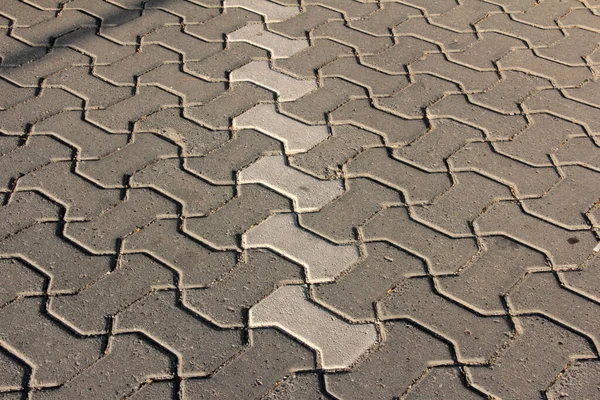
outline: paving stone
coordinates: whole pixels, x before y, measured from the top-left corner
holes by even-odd
[[[587,336],[597,341],[600,333],[597,328],[600,315],[600,305],[587,301],[584,297],[563,288],[552,273],[535,273],[530,275],[514,289],[510,292],[509,299],[510,303],[514,310],[520,313],[525,312],[536,312],[562,322],[568,326],[585,332]]]
[[[244,257],[235,268],[207,288],[203,289],[191,289],[186,291],[186,304],[201,313],[208,316],[222,326],[244,326],[245,311],[273,292],[275,288],[286,282],[295,281],[304,282],[302,267],[270,251],[262,249],[248,249]],[[242,290],[238,290],[241,286]]]
[[[482,138],[482,132],[467,125],[448,119],[434,119],[431,129],[427,133],[405,146],[394,149],[393,153],[394,157],[404,160],[407,160],[425,169],[439,171],[443,172],[447,169],[445,160],[469,142]]]
[[[215,16],[219,15],[219,9],[208,4],[186,2],[178,2],[158,0],[151,0],[144,3],[144,13],[151,9],[159,9],[176,15],[182,18],[184,24],[194,24],[201,23]]]
[[[541,391],[546,389],[569,361],[577,357],[591,357],[592,353],[588,342],[582,337],[552,322],[540,317],[520,317],[518,320],[524,331],[514,339],[508,348],[489,367],[475,368],[467,368],[473,385],[483,388],[492,395],[507,398],[524,395],[531,399],[542,398]],[[537,345],[534,352],[531,346],[531,341],[536,339],[541,335],[546,339]],[[535,379],[527,378],[529,375]]]
[[[358,19],[366,16],[378,9],[376,2],[350,0],[352,1],[336,0],[310,0],[306,2],[307,5],[314,4],[318,4],[323,6],[343,13],[346,19]]]
[[[278,22],[286,20],[295,16],[301,11],[296,7],[286,7],[275,3],[259,1],[260,0],[226,0],[225,7],[229,8],[236,7],[240,7],[259,14],[262,15],[267,23],[272,22]]]
[[[580,126],[547,114],[537,114],[529,116],[533,123],[511,140],[506,142],[498,142],[494,144],[495,149],[502,153],[534,165],[550,165],[549,155],[559,153],[564,154],[565,142],[568,142],[570,137],[577,135],[584,135],[585,131]],[[586,159],[579,156],[581,160]]]
[[[475,21],[475,25],[478,31],[488,32],[495,32],[502,33],[515,38],[526,41],[529,45],[537,47],[542,46],[549,46],[558,40],[563,37],[563,33],[559,30],[557,25],[554,29],[542,29],[516,20],[509,15],[504,13],[492,13],[487,17],[479,21]]]
[[[0,307],[4,305],[20,296],[31,293],[38,293],[43,292],[43,286],[45,282],[44,276],[34,269],[16,259],[0,259],[0,265],[4,278],[0,288]],[[0,351],[0,365],[12,364],[7,362],[5,356]],[[5,385],[8,380],[0,376],[0,382]],[[5,369],[0,367],[0,371],[8,371],[8,367]],[[20,387],[20,381],[15,385]],[[0,246],[5,247],[3,242]]]
[[[117,239],[121,239],[148,224],[161,215],[174,215],[176,211],[175,204],[153,191],[144,188],[130,191],[129,198],[113,208],[89,221],[69,223],[65,230],[67,236],[82,242],[87,246],[97,251],[110,252],[114,251]],[[115,224],[119,221],[125,222],[125,224]]]
[[[148,398],[167,398],[172,397],[177,395],[177,390],[175,390],[175,385],[173,381],[151,381],[151,382],[144,384],[131,394],[130,398],[137,400]]]
[[[379,398],[390,398],[401,395],[427,368],[433,360],[440,362],[451,359],[452,355],[448,345],[437,338],[414,326],[402,321],[396,321],[383,323],[386,340],[361,363],[356,366],[349,372],[326,375],[325,380],[327,389],[336,396],[351,399],[369,398],[373,396]]]
[[[277,384],[269,394],[264,397],[265,400],[282,400],[287,399],[310,400],[325,400],[326,398],[318,388],[319,386],[318,377],[313,374],[294,374]]]
[[[532,25],[545,28],[555,28],[557,17],[565,14],[572,8],[577,7],[581,7],[581,3],[573,0],[565,1],[549,0],[541,4],[539,3],[524,12],[513,17],[516,20]]]
[[[414,76],[410,85],[393,94],[389,97],[378,99],[376,101],[378,105],[404,116],[411,117],[422,117],[424,109],[442,98],[447,94],[459,92],[459,85],[440,78],[426,74]]]
[[[437,279],[438,288],[445,294],[460,299],[463,303],[483,312],[491,312],[504,313],[504,305],[501,299],[512,287],[529,269],[546,267],[547,262],[543,254],[507,238],[499,236],[491,236],[482,240],[485,250],[481,256],[474,261],[471,265],[456,276],[441,277]]]
[[[40,10],[40,9],[17,0],[9,0],[3,6],[2,14],[23,26],[27,26],[34,25],[43,21],[54,17],[56,13],[52,10]]]
[[[596,48],[599,41],[600,43],[600,32],[593,32],[583,29],[566,29],[565,31],[567,36],[552,45],[549,48],[539,49],[538,52],[541,56],[546,57],[554,61],[571,65],[585,65],[585,57],[592,53]]]
[[[585,213],[592,209],[599,199],[598,193],[600,193],[600,177],[597,172],[577,166],[565,167],[561,169],[564,175],[563,179],[554,186],[546,195],[539,199],[534,199],[523,202],[528,211],[542,216],[554,222],[567,226],[578,227],[587,226],[588,222],[584,217]]]
[[[330,113],[330,121],[335,124],[352,124],[379,134],[385,139],[385,143],[394,146],[403,145],[426,133],[427,129],[424,121],[420,119],[413,119],[411,120],[396,116],[373,106],[369,100],[363,99],[351,100]]]
[[[359,325],[350,324],[333,316],[310,301],[307,295],[305,287],[296,285],[287,285],[278,289],[259,303],[251,308],[249,314],[249,326],[254,327],[278,327],[317,351],[317,356],[323,368],[343,368],[348,367],[352,364],[377,341],[377,332],[374,326],[369,324]]]
[[[430,23],[424,18],[410,18],[393,29],[394,35],[399,36],[412,36],[436,45],[447,51],[457,51],[466,49],[470,45],[478,39],[470,27],[459,32],[452,30],[446,29],[435,22],[434,24]],[[442,18],[448,13],[445,13],[438,18]],[[450,22],[453,19],[445,19]],[[436,52],[439,49],[435,48]],[[461,28],[465,28],[463,25]]]
[[[134,45],[138,43],[139,38],[163,26],[170,25],[178,25],[180,21],[179,17],[160,10],[156,10],[148,9],[143,12],[141,16],[128,23],[116,26],[111,26],[101,27],[100,32],[101,35],[123,45],[130,44]]]
[[[220,96],[200,106],[187,107],[184,112],[184,116],[208,128],[218,130],[227,130],[230,125],[230,120],[248,110],[259,103],[273,100],[273,93],[248,82],[238,82],[230,85],[229,89]]]
[[[449,178],[444,174],[431,174],[423,171],[390,157],[388,151],[383,148],[372,148],[362,152],[351,161],[347,166],[347,177],[368,177],[389,186],[396,188],[402,192],[406,202],[430,202],[438,195],[448,189],[451,185]],[[424,184],[427,180],[429,184]]]
[[[561,275],[562,280],[570,287],[580,292],[584,292],[589,298],[600,299],[600,287],[598,284],[599,279],[598,270],[600,267],[600,258],[596,257],[592,262],[583,269],[570,271]]]
[[[323,86],[295,101],[281,104],[280,109],[283,113],[291,115],[310,124],[324,124],[326,121],[326,114],[337,109],[341,105],[354,98],[367,98],[367,91],[363,88],[347,81],[336,78],[327,78],[323,80]]]
[[[120,190],[105,190],[78,175],[72,173],[73,165],[69,162],[53,162],[29,173],[20,178],[17,185],[18,190],[29,190],[40,191],[66,206],[66,217],[71,218],[82,218],[89,219],[109,208],[116,206],[121,200]]]
[[[593,398],[598,393],[598,386],[592,382],[599,380],[597,379],[600,374],[600,368],[599,363],[595,360],[582,360],[573,362],[552,386],[545,392],[545,396],[550,400],[556,400],[567,397],[580,398]]]
[[[58,37],[82,27],[90,27],[96,25],[96,20],[91,16],[76,10],[64,10],[55,18],[49,19],[32,26],[24,28],[17,28],[13,30],[13,36],[32,46],[50,46],[54,38]]]
[[[535,95],[539,90],[551,87],[551,83],[545,79],[519,72],[511,71],[505,71],[502,79],[482,93],[469,94],[470,101],[491,109],[497,110],[499,112],[509,114],[517,114],[521,112],[520,105],[528,98]]]
[[[389,74],[407,74],[406,65],[424,56],[429,51],[438,51],[437,47],[433,44],[421,39],[408,36],[401,36],[396,38],[397,43],[376,54],[368,54],[361,58],[364,65]]]
[[[316,299],[346,316],[355,320],[370,320],[374,318],[374,304],[383,297],[408,275],[423,273],[424,269],[423,261],[387,243],[379,242],[366,244],[366,257],[353,266],[351,270],[341,276],[334,282],[316,286],[313,291]]]
[[[399,89],[408,85],[408,78],[404,76],[390,75],[383,73],[362,65],[355,59],[344,57],[336,60],[324,66],[319,70],[320,76],[329,77],[339,77],[353,82],[369,89],[373,95],[384,95],[391,94]]]
[[[560,179],[557,173],[554,169],[549,167],[541,168],[530,167],[523,163],[515,162],[509,158],[494,152],[492,147],[485,143],[471,143],[454,154],[450,159],[454,170],[459,171],[464,171],[468,170],[480,173],[490,178],[511,186],[516,189],[519,196],[532,196],[539,197],[543,195],[555,185]]]
[[[490,207],[476,222],[480,232],[497,235],[501,235],[517,239],[521,243],[545,252],[552,259],[554,264],[563,265],[579,265],[590,255],[597,242],[589,231],[568,231],[555,226],[522,212],[517,204],[509,202],[503,202]],[[515,218],[524,222],[514,225]]]
[[[137,77],[162,65],[169,62],[178,62],[180,57],[176,52],[157,45],[146,45],[138,52],[137,50],[133,55],[118,60],[107,65],[101,65],[94,68],[95,75],[115,85],[133,85],[136,81]]]
[[[0,388],[2,394],[1,396],[6,395],[6,398],[10,400],[11,393],[6,393],[9,391],[22,389],[22,385],[26,373],[28,372],[25,365],[21,365],[14,356],[3,349],[0,353],[0,382],[2,382],[2,386]],[[16,399],[21,397],[20,393],[13,393],[15,399]]]
[[[207,379],[187,380],[185,394],[189,399],[216,398],[241,398],[245,397],[260,398],[274,385],[281,379],[297,370],[312,368],[315,362],[315,356],[312,351],[287,335],[275,329],[253,329],[251,333],[252,345],[248,347],[226,367]],[[227,385],[231,381],[240,382],[236,385]]]
[[[193,156],[202,155],[219,147],[229,140],[230,136],[227,131],[219,130],[211,130],[201,126],[182,115],[182,110],[177,108],[163,109],[147,116],[142,119],[135,122],[134,127],[134,131],[142,133],[147,132],[151,132],[157,134],[171,142],[176,144],[181,150],[182,156]]]
[[[82,28],[82,29],[71,32],[59,37],[54,41],[54,47],[68,47],[81,52],[91,57],[95,64],[110,64],[116,61],[133,56],[136,52],[136,45],[123,45],[115,42],[109,39],[96,34],[97,28]],[[86,4],[89,4],[89,0],[85,0]],[[73,3],[66,3],[65,7]],[[103,1],[102,4],[110,4]],[[126,11],[121,9],[120,13]]]
[[[22,230],[16,234],[0,242],[0,248],[3,254],[14,254],[25,259],[38,270],[45,275],[50,277],[49,290],[57,292],[75,292],[92,283],[111,270],[114,265],[113,257],[107,256],[93,255],[75,244],[71,243],[60,235],[61,227],[56,223],[41,223]]]
[[[365,239],[369,241],[387,241],[425,260],[433,272],[440,273],[451,273],[457,271],[477,253],[477,247],[474,241],[468,238],[451,238],[439,232],[412,220],[404,207],[387,208],[368,222],[362,230]]]
[[[582,28],[590,30],[598,30],[597,22],[600,21],[599,16],[595,14],[592,9],[587,8],[583,9],[572,9],[567,13],[559,17],[558,20],[562,26],[571,28],[572,27]]]
[[[268,50],[273,58],[286,58],[308,47],[306,40],[292,40],[265,30],[264,26],[260,24],[249,24],[229,34],[228,33],[227,38],[229,42],[246,42]]]
[[[35,96],[35,88],[29,88],[21,87],[11,83],[7,80],[0,79],[0,90],[2,90],[3,97],[0,101],[0,110],[5,110],[10,108],[15,105]]]
[[[433,398],[444,399],[468,400],[473,399],[486,399],[487,397],[471,388],[467,387],[464,382],[464,378],[460,370],[453,368],[440,368],[431,368],[425,377],[417,382],[404,397],[408,400],[416,400],[420,399],[424,400]]]
[[[80,109],[82,105],[82,100],[75,96],[60,89],[44,89],[36,96],[9,109],[4,111],[0,111],[2,118],[0,121],[0,131],[11,134],[23,134],[30,125],[49,117],[56,115],[67,109]],[[26,120],[22,119],[24,114],[30,117]]]
[[[344,44],[351,47],[359,53],[377,53],[392,45],[393,42],[391,37],[377,37],[366,34],[347,26],[341,21],[329,21],[311,30],[311,38],[327,38]]]
[[[0,309],[0,316],[3,321],[10,321],[0,327],[0,336],[5,343],[27,359],[35,369],[32,378],[32,384],[49,385],[58,385],[63,383],[87,368],[100,358],[102,350],[102,339],[93,337],[82,337],[74,335],[55,323],[42,309],[44,300],[40,298],[29,298],[19,299]]]
[[[352,48],[328,39],[316,39],[311,41],[311,46],[297,53],[289,55],[290,57],[282,59],[275,59],[273,63],[274,67],[282,70],[296,76],[311,79],[315,78],[316,72],[322,66],[338,58],[345,56],[352,56],[354,52]]]
[[[509,188],[493,180],[474,173],[461,173],[455,175],[455,180],[452,187],[435,200],[434,204],[423,206],[417,206],[413,208],[413,216],[452,234],[471,234],[471,222],[491,205],[500,200],[511,200],[512,196]]]
[[[214,186],[180,169],[179,160],[173,159],[167,159],[161,160],[138,171],[133,174],[130,181],[132,187],[152,187],[161,191],[176,199],[182,203],[185,214],[204,214],[217,207],[234,197],[233,188],[228,186]]]
[[[153,346],[152,342],[138,335],[119,335],[112,340],[109,353],[92,366],[54,391],[50,389],[35,393],[33,398],[46,400],[55,399],[86,397],[97,398],[118,398],[128,394],[147,380],[152,381],[152,377],[160,377],[169,374],[173,358],[167,353]],[[133,362],[137,367],[132,369],[127,367],[128,362]]]
[[[101,279],[74,295],[59,296],[52,299],[49,309],[69,322],[84,332],[101,332],[105,331],[107,323],[106,319],[114,315],[137,300],[151,292],[154,288],[171,285],[173,281],[173,275],[171,271],[146,256],[139,254],[125,255],[120,259],[116,269],[107,274]],[[119,286],[123,287],[127,290],[118,290]]]
[[[527,100],[524,104],[528,111],[533,112],[548,112],[562,117],[585,126],[592,132],[600,132],[600,121],[597,116],[600,108],[589,105],[563,97],[557,90],[545,90]]]
[[[92,75],[89,67],[77,67],[62,70],[44,80],[43,87],[60,88],[67,90],[74,86],[78,87],[75,93],[86,100],[86,106],[91,108],[96,107],[106,108],[113,104],[117,103],[133,96],[131,88],[127,87],[116,87],[105,81],[97,78]]]
[[[232,124],[234,129],[253,129],[272,137],[282,142],[287,154],[301,153],[306,151],[328,138],[329,134],[327,127],[323,125],[310,126],[284,115],[279,114],[274,104],[260,104],[234,118]]]
[[[208,41],[222,42],[227,34],[245,26],[247,23],[256,22],[262,22],[262,17],[257,13],[239,8],[233,8],[231,9],[225,8],[221,14],[200,24],[189,25],[185,27],[185,32],[189,33],[202,39]]]
[[[294,100],[303,96],[313,90],[317,89],[317,83],[311,80],[300,80],[271,69],[268,61],[254,61],[246,65],[231,72],[230,75],[230,81],[249,81],[261,86],[265,87],[277,93],[279,101],[287,101]]]
[[[8,151],[0,157],[0,178],[0,184],[3,189],[7,189],[12,185],[14,180],[53,161],[58,161],[70,158],[72,151],[69,147],[49,136],[32,136],[25,144]]]
[[[337,242],[355,241],[355,228],[362,224],[371,216],[378,212],[386,205],[401,202],[400,193],[368,179],[358,178],[346,180],[346,191],[337,199],[317,212],[300,214],[300,222],[302,226],[316,232],[325,237]]]
[[[75,0],[67,3],[57,2],[57,10],[61,7],[65,10],[72,10],[72,9],[84,11],[85,13],[90,14],[100,19],[103,26],[110,25],[121,25],[130,22],[141,15],[140,11],[136,10],[126,10],[116,5],[99,0]]]
[[[277,141],[255,130],[243,129],[234,133],[232,139],[213,151],[201,157],[190,157],[186,159],[186,165],[188,169],[202,176],[211,182],[221,184],[234,184],[236,173],[244,167],[251,163],[267,152],[275,152],[281,150],[281,144]]]
[[[296,222],[292,214],[275,214],[247,231],[243,237],[244,248],[268,248],[302,265],[306,270],[306,277],[308,282],[323,282],[330,281],[353,264],[359,259],[358,247],[351,245],[335,245],[328,241],[301,228]]]
[[[526,73],[549,79],[554,82],[558,86],[578,86],[590,78],[590,72],[586,66],[577,66],[573,67],[557,63],[534,55],[532,51],[527,49],[516,49],[499,60],[499,65],[501,69],[522,71]]]
[[[269,31],[288,37],[300,39],[306,37],[309,31],[327,21],[336,20],[343,20],[343,15],[340,13],[330,9],[317,5],[307,5],[305,4],[302,12],[282,22],[269,22],[268,27]]]
[[[449,60],[457,62],[461,64],[467,65],[475,69],[496,70],[496,62],[513,49],[527,46],[523,40],[491,31],[486,31],[479,34],[479,39],[467,48],[462,51],[449,53],[446,55]],[[487,18],[492,18],[497,14],[492,14]]]
[[[57,220],[59,212],[58,206],[49,200],[34,192],[19,192],[11,196],[11,201],[7,204],[0,205],[0,216],[3,222],[0,231],[0,238],[5,239],[27,228],[45,220]]]
[[[4,67],[16,67],[27,63],[44,56],[49,49],[41,47],[37,48],[29,46],[18,40],[9,36],[9,29],[8,27],[0,29],[0,65]]]
[[[350,21],[349,26],[355,29],[366,32],[372,35],[383,36],[389,36],[392,28],[411,17],[417,16],[421,16],[421,13],[415,8],[393,2],[382,3],[382,7],[364,18],[357,20]]]
[[[115,104],[103,110],[91,110],[86,113],[86,120],[112,133],[127,133],[133,123],[165,107],[173,107],[178,105],[179,101],[178,97],[158,88],[152,87],[139,88],[139,92],[134,96]]]
[[[242,42],[230,42],[227,47],[221,51],[199,61],[189,61],[185,63],[186,70],[210,80],[227,80],[230,71],[234,70],[243,66],[256,59],[267,59],[269,55],[267,51],[258,47]]]
[[[183,98],[184,104],[193,103],[204,103],[213,99],[225,92],[226,88],[224,83],[218,82],[208,82],[190,74],[181,71],[179,64],[163,64],[163,65],[140,76],[138,80],[139,86],[151,85],[160,87],[174,94]]]
[[[402,282],[393,292],[383,299],[381,303],[382,311],[385,319],[398,318],[408,318],[422,324],[455,343],[458,357],[473,360],[488,360],[499,350],[508,339],[507,335],[512,330],[508,319],[504,317],[484,317],[476,314],[436,294],[430,282],[424,278],[413,278]]]
[[[375,134],[350,125],[341,125],[332,127],[332,134],[325,140],[306,152],[294,155],[289,158],[290,165],[309,172],[322,179],[330,179],[341,173],[341,166],[362,151],[364,148],[381,145],[381,138]]]
[[[488,3],[475,0],[467,0],[440,16],[433,16],[431,19],[434,24],[442,26],[455,31],[470,31],[473,24],[486,17],[487,14],[499,11],[499,7]]]
[[[96,182],[104,186],[122,186],[124,182],[129,176],[160,159],[169,156],[173,157],[177,155],[177,151],[176,146],[163,139],[153,134],[136,134],[133,140],[122,148],[98,160],[84,161],[78,164],[78,172]]]
[[[261,185],[245,185],[240,187],[236,197],[222,206],[219,210],[205,217],[187,219],[185,231],[202,238],[202,240],[210,243],[213,247],[221,249],[235,249],[240,247],[241,234],[254,225],[266,219],[272,212],[292,210],[292,201]]]
[[[449,60],[442,54],[427,54],[425,57],[411,63],[409,68],[411,72],[417,74],[428,73],[459,84],[462,89],[466,91],[479,91],[487,89],[499,81],[496,71],[480,71],[453,62]]]
[[[600,148],[586,137],[580,137],[578,138],[572,138],[566,141],[560,146],[556,152],[556,157],[561,163],[570,164],[579,164],[585,166],[591,166],[597,169],[600,167]]]
[[[285,196],[293,200],[295,209],[300,212],[315,211],[325,206],[343,193],[342,183],[339,181],[322,181],[291,167],[287,165],[283,156],[266,156],[256,161],[238,173],[238,182],[243,184],[248,183],[260,183]]]
[[[176,351],[182,358],[182,373],[209,373],[241,349],[242,345],[240,331],[230,330],[220,330],[183,309],[177,306],[176,293],[171,291],[158,291],[150,294],[139,301],[132,304],[117,315],[117,325],[119,330],[143,331],[162,344]],[[178,327],[176,332],[171,329],[172,325]],[[159,325],[158,320],[162,321]]]
[[[191,285],[208,286],[213,281],[231,269],[236,264],[236,253],[229,251],[215,251],[186,235],[179,232],[177,220],[155,221],[132,234],[125,240],[125,247],[130,250],[144,251],[161,260],[179,274],[178,285]]]
[[[181,26],[166,26],[151,32],[143,37],[143,48],[150,44],[157,44],[166,47],[183,55],[184,62],[188,62],[194,60],[201,60],[214,55],[223,50],[223,44],[219,43],[207,42],[197,37],[192,36],[184,31]],[[192,4],[190,3],[176,3],[170,2],[173,4]],[[211,13],[217,11],[217,9],[211,9]],[[196,14],[191,14],[190,16],[196,16]],[[184,25],[187,26],[196,26],[194,25]]]
[[[118,150],[126,145],[128,141],[128,135],[120,134],[111,134],[85,121],[83,113],[79,111],[69,111],[60,113],[36,123],[33,128],[35,133],[48,134],[55,136],[77,148],[80,157],[90,157],[94,158],[101,157]],[[37,136],[29,140],[41,140],[46,136]]]
[[[564,92],[567,96],[591,105],[600,105],[600,99],[598,96],[598,81],[593,81],[589,80],[584,84],[579,87],[572,89],[565,89]]]

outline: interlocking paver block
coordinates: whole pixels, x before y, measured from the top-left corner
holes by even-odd
[[[229,77],[231,82],[238,81],[249,81],[274,91],[278,94],[278,101],[286,101],[295,100],[316,89],[317,85],[315,81],[311,80],[300,80],[271,69],[269,65],[268,61],[254,61],[231,72]]]
[[[185,286],[191,285],[208,286],[213,281],[231,269],[236,264],[236,253],[231,251],[215,251],[201,244],[178,231],[178,220],[162,220],[154,222],[134,233],[125,240],[125,247],[129,250],[146,251],[164,262],[171,268],[180,273],[179,284]]]
[[[422,225],[411,219],[406,208],[402,207],[392,207],[384,210],[372,219],[368,221],[362,230],[365,239],[369,241],[387,241],[427,261],[432,271],[442,273],[452,273],[457,271],[477,254],[478,250],[475,240],[468,238],[452,238],[426,226]]]
[[[225,368],[220,370],[208,379],[187,380],[185,393],[186,397],[193,400],[213,397],[218,398],[259,398],[268,392],[270,388],[282,379],[297,370],[313,368],[315,364],[315,356],[313,351],[289,336],[274,329],[253,329],[251,333],[251,344]],[[238,385],[228,385],[229,381],[237,381]]]
[[[271,54],[273,58],[286,58],[295,54],[308,47],[308,43],[304,40],[294,40],[269,32],[260,24],[249,24],[227,35],[228,42],[246,42],[268,50]]]
[[[448,344],[414,326],[401,321],[384,323],[386,340],[367,358],[356,366],[349,372],[326,375],[326,386],[333,394],[346,399],[359,399],[372,396],[380,398],[392,398],[401,394],[424,372],[433,360],[441,363],[452,358]]]
[[[306,3],[302,12],[282,22],[271,22],[267,25],[269,30],[287,37],[296,38],[305,38],[310,30],[330,20],[342,20],[343,18],[342,14],[333,10],[317,5],[306,5]]]
[[[233,119],[233,129],[254,129],[283,142],[287,154],[299,153],[304,152],[319,144],[329,136],[328,128],[324,125],[317,125],[313,126],[305,124],[294,119],[281,114],[277,111],[276,106],[272,104],[261,104],[254,107]]]
[[[377,332],[374,325],[365,324],[361,325],[348,323],[332,315],[311,302],[307,296],[306,287],[295,285],[287,285],[278,289],[259,303],[251,308],[249,314],[249,326],[254,327],[278,327],[317,351],[323,368],[343,368],[348,367],[354,362],[377,341]]]
[[[515,396],[525,396],[532,399],[542,398],[540,392],[546,389],[569,361],[579,357],[589,358],[593,356],[589,343],[582,337],[552,322],[540,317],[523,317],[518,319],[523,330],[489,367],[477,368],[468,368],[468,372],[474,385],[493,395],[503,398],[511,398]],[[544,336],[544,340],[538,342],[539,335]],[[536,379],[529,379],[532,373],[528,371],[532,371]],[[537,343],[535,347],[530,346],[533,340]]]
[[[339,274],[348,268],[359,259],[358,247],[351,245],[335,245],[330,242],[299,227],[291,214],[276,214],[244,233],[243,242],[245,248],[268,248],[302,265],[306,270],[306,277],[309,282],[316,282],[331,281]]]
[[[173,273],[149,257],[139,254],[122,256],[116,268],[101,279],[74,295],[67,295],[54,298],[49,306],[52,311],[72,324],[78,329],[84,332],[103,332],[106,328],[106,318],[112,316],[121,310],[152,291],[151,289],[172,285],[173,279]],[[128,290],[118,290],[118,285],[126,285]]]
[[[300,12],[297,7],[286,7],[272,2],[256,0],[226,0],[224,4],[226,8],[238,7],[243,8],[261,15],[265,18],[265,22],[279,22],[294,17]]]
[[[304,282],[302,267],[270,251],[263,249],[248,249],[245,258],[241,259],[237,266],[209,287],[200,289],[191,289],[186,291],[186,297],[187,305],[207,316],[221,325],[242,326],[244,322],[244,312],[274,291],[276,287],[283,283],[295,281]],[[243,291],[237,290],[241,286],[245,287]]]
[[[264,185],[293,200],[297,211],[315,211],[325,206],[343,193],[342,183],[339,181],[323,181],[306,174],[287,165],[283,156],[267,156],[258,160],[243,170],[238,175],[238,182],[243,184],[246,183],[259,183]]]
[[[558,264],[579,265],[585,261],[591,254],[593,249],[597,242],[590,231],[586,230],[574,231],[568,231],[524,213],[517,204],[510,202],[501,202],[492,206],[476,220],[480,232],[496,235],[503,235],[515,239],[524,244],[543,251]],[[516,225],[514,221],[522,221]]]
[[[467,387],[462,372],[455,368],[448,368],[441,367],[430,369],[425,377],[416,382],[404,398],[408,400],[422,400],[436,398],[440,398],[468,400],[486,399],[489,398],[482,393],[475,390],[471,387]]]
[[[17,298],[17,296],[30,293],[43,292],[42,288],[45,280],[43,275],[20,261],[15,259],[0,259],[0,266],[5,277],[3,282],[0,286],[0,306],[3,306],[7,303]],[[0,359],[3,359],[2,354],[0,351]],[[4,383],[6,380],[2,379],[0,382]],[[4,370],[0,367],[0,371]],[[2,243],[0,246],[4,247]]]
[[[373,242],[366,245],[366,257],[357,263],[345,274],[339,277],[335,282],[318,285],[314,290],[314,295],[316,299],[346,316],[355,320],[369,320],[373,318],[374,304],[384,296],[408,275],[423,273],[424,267],[423,262],[417,258],[388,243]]]
[[[596,360],[585,360],[573,362],[560,376],[545,393],[546,397],[550,400],[557,400],[566,396],[576,398],[592,398],[597,395],[598,387],[593,382],[597,380],[600,375],[600,363]]]

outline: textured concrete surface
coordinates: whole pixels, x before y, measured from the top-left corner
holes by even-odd
[[[600,1],[588,0],[0,0],[0,399],[165,399],[305,399],[590,400],[600,398],[600,98]]]

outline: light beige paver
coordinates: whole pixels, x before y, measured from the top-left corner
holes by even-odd
[[[342,320],[314,304],[307,297],[305,286],[286,285],[282,287],[250,309],[249,323],[250,327],[279,327],[316,350],[320,354],[322,367],[326,369],[348,367],[360,357],[367,350],[377,342],[377,331],[373,325],[353,325]]]

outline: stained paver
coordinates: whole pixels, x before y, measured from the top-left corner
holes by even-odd
[[[594,399],[599,397],[600,293],[600,4],[597,0],[308,0],[3,0],[0,5],[0,393],[1,399],[458,399]]]

